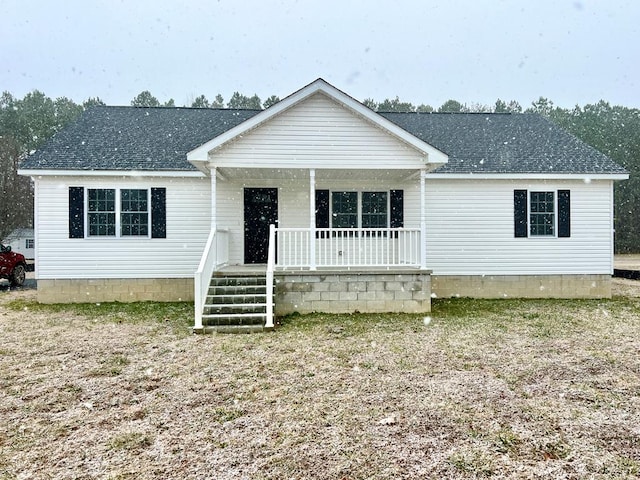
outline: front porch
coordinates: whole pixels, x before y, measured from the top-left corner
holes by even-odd
[[[274,297],[276,313],[282,311],[281,305],[288,305],[287,311],[404,311],[429,310],[430,300],[405,299],[419,302],[413,307],[380,299],[386,295],[373,293],[374,283],[379,292],[413,290],[409,283],[397,282],[391,271],[402,270],[414,275],[426,275],[426,214],[427,204],[426,175],[448,162],[447,154],[319,79],[289,97],[188,152],[187,160],[211,179],[211,232],[196,278],[196,327],[201,326],[198,310],[206,301],[211,274],[225,266],[239,264],[266,264],[266,327],[272,322]],[[333,284],[334,295],[313,288],[312,284]],[[292,301],[283,301],[279,295],[285,284]],[[282,279],[273,295],[274,278]],[[357,285],[356,277],[368,279]],[[278,227],[269,233],[269,224]],[[380,274],[384,280],[374,280]]]
[[[426,265],[426,175],[429,168],[384,170],[380,168],[364,170],[344,169],[244,169],[211,167],[211,229],[195,279],[195,330],[199,331],[217,321],[232,322],[235,314],[240,322],[251,316],[251,326],[261,318],[266,329],[274,326],[274,316],[297,312],[306,313],[319,311],[333,313],[368,312],[429,312],[431,304],[431,277]],[[244,295],[240,287],[252,269],[260,270],[251,274],[263,278],[254,282],[264,286],[263,301],[257,303],[252,295]],[[215,288],[212,278],[222,276],[229,278],[229,289]],[[232,298],[226,294],[217,299],[216,291],[234,290],[233,305],[226,302]],[[247,312],[247,318],[238,315]]]
[[[416,229],[323,229],[277,228],[272,225],[268,239],[268,260],[266,264],[229,265],[229,232],[223,229],[212,232],[195,279],[195,318],[194,331],[254,331],[274,327],[274,317],[295,313],[325,312],[329,313],[388,312],[423,313],[431,310],[431,271],[422,268],[420,231]]]

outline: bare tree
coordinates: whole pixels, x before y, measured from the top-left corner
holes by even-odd
[[[0,177],[0,212],[0,239],[4,238],[16,228],[32,226],[33,216],[33,190],[30,178],[17,175],[18,164],[21,159],[20,147],[17,141],[10,135],[1,135],[0,140],[0,169],[3,173]]]

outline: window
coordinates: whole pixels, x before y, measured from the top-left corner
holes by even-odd
[[[514,190],[514,236],[518,238],[535,237],[554,237],[563,238],[571,236],[570,190],[543,191]]]
[[[123,189],[121,192],[121,212],[120,216],[121,222],[121,236],[148,236],[149,215],[148,206],[148,191],[145,189]]]
[[[116,236],[116,232],[121,236],[148,236],[149,227],[148,190],[144,189],[87,189],[87,208],[88,236]],[[119,191],[119,196],[115,195]]]
[[[25,242],[25,248],[28,249],[34,249],[35,247],[35,240],[33,239],[26,239]]]
[[[555,197],[554,192],[530,192],[530,205],[529,210],[530,232],[530,236],[553,236],[555,233]]]
[[[166,188],[162,187],[146,189],[86,189],[80,186],[69,186],[69,238],[83,238],[87,236],[136,237],[167,238],[166,220]]]
[[[388,228],[387,213],[388,209],[387,192],[362,192],[362,228]]]
[[[116,228],[116,220],[115,189],[88,189],[87,200],[88,206],[87,210],[88,214],[88,232],[89,236],[115,236]]]
[[[385,228],[402,228],[404,223],[403,208],[403,190],[398,190],[371,192],[341,191],[330,192],[326,190],[316,190],[316,228],[370,228],[374,229]]]
[[[331,224],[333,228],[358,228],[358,192],[332,192],[332,220]]]

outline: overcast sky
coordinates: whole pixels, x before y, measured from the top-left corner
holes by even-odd
[[[263,100],[272,95],[284,97],[320,77],[359,100],[372,98],[378,101],[399,96],[401,100],[438,106],[452,98],[464,103],[493,104],[497,98],[519,101],[524,107],[543,95],[562,108],[605,100],[630,107],[640,107],[640,1],[634,0],[427,0],[359,1],[181,0],[0,0],[0,88],[20,98],[35,88],[52,97],[66,96],[77,102],[97,96],[110,105],[128,105],[139,92],[149,89],[162,103],[172,97],[178,105],[188,104],[201,93],[211,99],[221,92],[226,102],[235,90],[247,95],[258,94]]]

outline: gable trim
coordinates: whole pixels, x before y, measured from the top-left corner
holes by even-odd
[[[440,165],[447,163],[449,157],[443,152],[416,137],[408,132],[362,104],[320,78],[272,106],[188,153],[186,159],[202,171],[202,166],[198,164],[208,162],[208,155],[210,151],[215,150],[238,137],[262,125],[269,120],[317,93],[321,93],[377,126],[387,133],[397,138],[423,153],[427,164]]]

